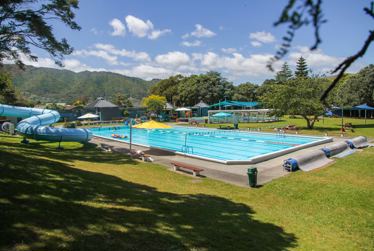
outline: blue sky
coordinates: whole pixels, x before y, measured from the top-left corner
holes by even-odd
[[[179,73],[186,75],[200,73],[212,70],[221,72],[223,76],[236,83],[247,82],[261,83],[265,79],[275,75],[266,69],[266,63],[275,52],[285,31],[285,27],[274,28],[274,24],[287,0],[250,0],[246,1],[200,0],[179,1],[163,0],[128,0],[124,1],[108,0],[80,0],[80,8],[76,12],[76,20],[82,28],[81,31],[71,31],[66,26],[59,24],[54,25],[54,31],[59,38],[65,37],[76,50],[73,54],[65,57],[65,68],[76,72],[85,70],[94,71],[109,71],[145,79],[164,78]],[[283,60],[274,66],[279,67],[282,62],[287,61],[293,68],[297,58],[303,54],[314,73],[327,73],[345,57],[350,55],[359,49],[373,24],[369,17],[364,15],[362,9],[370,1],[352,0],[324,0],[325,17],[328,21],[321,29],[323,42],[318,51],[310,52],[307,47],[313,43],[312,28],[304,28],[297,33],[291,52]],[[352,67],[353,72],[368,64],[373,63],[374,51],[373,46],[364,58]],[[34,51],[40,58],[38,63],[30,63],[36,66],[56,67],[44,52],[36,50]]]

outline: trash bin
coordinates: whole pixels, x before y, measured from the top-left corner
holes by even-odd
[[[257,185],[257,172],[258,174],[257,168],[251,167],[253,168],[248,168],[247,172],[249,185],[251,187],[256,187]]]

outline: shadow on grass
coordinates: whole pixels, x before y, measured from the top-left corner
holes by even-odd
[[[4,141],[0,143],[8,148],[17,150],[15,151],[23,155],[30,155],[42,157],[47,157],[63,161],[84,161],[96,163],[123,164],[137,164],[137,162],[133,161],[125,155],[117,153],[109,153],[98,151],[97,146],[91,143],[82,144],[78,143],[70,143],[69,147],[70,146],[74,147],[71,149],[57,150],[58,143],[52,143],[44,141],[33,141],[28,144],[24,144],[17,142],[10,142]]]
[[[25,155],[23,148],[20,153],[0,150],[0,250],[151,250],[283,250],[296,246],[296,237],[275,225],[258,221],[253,218],[254,213],[248,206],[230,201],[224,198],[202,194],[192,195],[183,195],[157,191],[155,188],[126,181],[110,175],[79,170],[65,163],[36,156]]]

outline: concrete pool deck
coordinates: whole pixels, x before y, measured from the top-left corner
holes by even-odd
[[[248,187],[247,171],[248,167],[256,167],[258,170],[258,184],[261,185],[269,182],[274,179],[290,174],[289,172],[283,170],[282,164],[285,159],[294,157],[301,154],[320,149],[325,146],[331,145],[337,142],[341,142],[347,139],[343,138],[333,138],[332,142],[322,144],[293,152],[268,160],[255,164],[247,165],[249,164],[241,165],[228,165],[205,160],[179,155],[169,151],[133,145],[133,149],[140,150],[147,154],[151,155],[154,159],[154,163],[160,164],[167,167],[168,169],[172,170],[170,162],[173,161],[180,161],[198,166],[204,169],[202,175],[210,178],[241,186]],[[120,142],[102,138],[94,137],[90,142],[98,145],[102,143],[112,146],[116,152],[129,153],[129,144],[125,142]]]

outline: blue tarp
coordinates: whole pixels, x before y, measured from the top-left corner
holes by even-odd
[[[221,102],[211,105],[210,107],[228,107],[232,106],[236,107],[255,108],[253,107],[259,106],[260,103],[258,102],[252,102],[234,101],[221,101]]]

